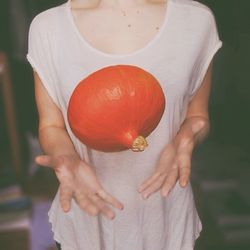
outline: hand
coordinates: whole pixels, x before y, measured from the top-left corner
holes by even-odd
[[[114,219],[115,215],[112,209],[107,206],[107,203],[111,204],[114,208],[123,209],[123,204],[113,197],[108,193],[104,190],[98,181],[96,175],[94,171],[90,166],[85,163],[76,155],[64,155],[56,157],[46,156],[36,156],[36,161],[38,165],[52,167],[55,171],[57,177],[60,183],[60,201],[62,209],[66,212],[70,211],[71,203],[71,199],[74,198],[77,203],[78,203],[79,207],[90,215],[95,216],[100,212],[108,218]]]
[[[146,180],[142,184],[138,189],[138,193],[142,193],[142,197],[145,199],[149,197],[152,193],[157,191],[161,188],[161,194],[165,197],[174,186],[179,178],[180,186],[185,187],[188,183],[189,179],[191,170],[191,160],[192,154],[194,147],[204,139],[208,133],[209,129],[209,121],[206,117],[196,116],[190,116],[189,118],[185,119],[179,131],[171,143],[170,143],[165,147],[160,156],[157,164],[151,176]]]
[[[157,164],[151,176],[143,182],[141,186],[139,187],[138,192],[141,193],[142,191],[142,197],[146,200],[152,193],[161,189],[161,193],[164,198],[174,186],[176,184],[178,177],[181,186],[184,187],[186,186],[189,180],[191,168],[191,157],[193,148],[193,144],[192,140],[186,140],[179,144],[173,141],[165,147],[161,154]]]

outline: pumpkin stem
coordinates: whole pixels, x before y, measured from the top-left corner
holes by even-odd
[[[143,151],[144,151],[144,150],[148,145],[147,141],[146,140],[143,136],[139,136],[133,141],[132,146],[132,151],[136,152]]]

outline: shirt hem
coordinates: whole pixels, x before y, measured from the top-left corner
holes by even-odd
[[[52,231],[54,234],[54,235],[53,239],[61,245],[61,249],[64,250],[80,250],[75,248],[67,244],[65,244],[57,234],[55,231],[55,227],[53,227],[52,221],[50,218],[49,221],[52,225]],[[194,241],[189,243],[190,242],[186,242],[180,249],[175,249],[171,248],[171,250],[194,250],[196,240],[198,239],[202,230],[202,228],[200,228],[198,232],[195,235]]]
[[[48,212],[49,218],[49,223],[51,224],[51,228],[53,235],[53,237],[54,241],[58,242],[61,246],[61,250],[77,250],[77,249],[69,245],[63,241],[57,232],[56,227],[54,225],[52,218],[50,216],[51,212],[50,211]]]

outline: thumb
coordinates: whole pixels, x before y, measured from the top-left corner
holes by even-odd
[[[39,165],[46,167],[53,167],[54,163],[53,165],[54,162],[52,157],[47,155],[39,155],[41,156],[37,156],[35,159],[35,162]]]

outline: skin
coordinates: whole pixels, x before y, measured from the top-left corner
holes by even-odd
[[[99,50],[109,53],[116,53],[120,54],[132,52],[144,47],[147,44],[155,37],[164,20],[165,14],[167,10],[167,3],[157,4],[148,3],[148,1],[143,0],[139,1],[131,0],[122,0],[118,1],[110,0],[103,0],[94,8],[80,8],[79,5],[82,2],[78,0],[78,2],[71,1],[72,14],[76,25],[78,29],[87,42]]]
[[[68,212],[70,209],[72,199],[74,199],[82,210],[92,216],[96,216],[100,213],[110,219],[114,219],[115,215],[114,208],[122,210],[124,207],[123,203],[106,191],[105,191],[96,176],[93,167],[81,160],[79,156],[76,152],[66,130],[65,125],[61,111],[49,96],[38,74],[34,70],[35,94],[39,117],[39,137],[40,143],[45,155],[36,157],[36,161],[39,165],[53,168],[60,183],[60,201],[63,211]],[[208,103],[209,99],[211,84],[212,62],[207,71],[200,88],[190,102],[188,107],[188,111],[184,121],[179,131],[172,141],[163,149],[158,161],[151,174],[135,191],[145,199],[154,193],[160,190],[162,196],[165,197],[178,181],[184,189],[189,181],[191,169],[191,160],[193,149],[208,135],[209,129]],[[92,17],[98,13],[102,13],[107,14],[107,7],[113,7],[116,17],[123,22],[123,13],[120,8],[131,10],[141,7],[145,14],[153,4],[141,0],[139,6],[137,2],[130,0],[102,0],[98,7],[95,7],[96,11],[91,12],[87,9],[88,13],[93,13]],[[139,44],[141,47],[146,36],[140,36],[141,40],[134,41],[134,47],[132,47],[133,43],[133,32],[127,31],[124,25],[123,31],[131,38],[131,44],[119,43],[119,39],[107,46],[100,46],[96,43],[100,37],[96,36],[91,37],[91,33],[89,33],[89,39],[93,41],[93,46],[108,53],[128,53],[138,49]],[[160,20],[159,15],[163,18],[164,12],[160,8],[161,4],[151,8],[156,17],[150,21],[155,25],[159,25]],[[114,36],[110,35],[110,37],[119,37],[120,33],[114,28]],[[107,25],[114,23],[114,16],[111,22],[107,19]],[[136,12],[132,11],[129,15],[136,15]],[[141,15],[142,19],[147,17],[146,13],[145,15]],[[154,32],[151,32],[151,39],[154,37]],[[88,24],[90,24],[91,16],[89,16]],[[82,21],[81,16],[77,21]],[[139,22],[143,23],[143,19]],[[143,30],[139,31],[143,34]]]

